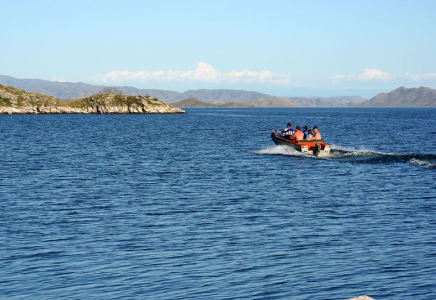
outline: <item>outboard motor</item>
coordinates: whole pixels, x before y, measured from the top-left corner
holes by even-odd
[[[315,146],[314,150],[314,154],[317,153],[319,153],[322,149],[320,144],[318,143],[316,143]]]

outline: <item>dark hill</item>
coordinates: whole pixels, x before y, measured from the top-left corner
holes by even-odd
[[[110,93],[120,95],[126,94],[124,92],[119,89],[115,87],[106,87],[104,88],[97,93],[98,94]]]
[[[216,104],[208,103],[201,100],[197,98],[187,98],[189,99],[180,100],[182,101],[171,103],[176,107],[218,107],[218,105]]]
[[[400,87],[388,93],[381,93],[374,97],[369,100],[356,104],[355,107],[436,107],[436,90],[425,87],[414,88],[410,88]]]

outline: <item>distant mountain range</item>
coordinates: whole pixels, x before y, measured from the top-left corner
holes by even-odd
[[[236,102],[244,102],[244,106],[267,107],[293,107],[298,106],[313,107],[350,106],[360,101],[366,100],[358,96],[322,98],[323,97],[293,97],[289,98],[272,96],[267,94],[253,91],[222,89],[216,89],[212,90],[208,89],[190,90],[180,93],[175,91],[155,89],[140,89],[129,86],[108,87],[100,85],[95,85],[83,83],[58,82],[36,79],[19,79],[8,76],[0,75],[0,84],[22,89],[30,92],[46,94],[61,99],[68,99],[75,100],[82,99],[101,92],[104,88],[108,92],[116,90],[127,95],[149,95],[170,103],[192,98],[200,99],[205,102],[215,104],[219,107],[222,104],[231,103],[226,107],[234,107]],[[254,101],[245,103],[245,102],[253,100]]]
[[[172,103],[173,106],[178,107],[187,107],[194,108],[192,107],[203,108],[210,108],[229,107],[254,107],[252,106],[248,106],[244,104],[246,102],[233,102],[221,104],[216,104],[208,102],[206,102],[197,98],[187,98],[189,99],[180,100],[182,101]]]
[[[0,75],[0,84],[13,87],[35,93],[40,93],[58,98],[63,99],[75,98],[83,96],[89,93],[91,94],[95,94],[105,87],[105,86],[82,83],[55,82],[46,80],[34,79],[19,79],[12,77],[8,76]]]
[[[359,96],[344,96],[340,97],[287,97],[276,97],[260,98],[248,101],[242,103],[252,106],[251,105],[258,107],[352,107],[357,103],[365,101],[365,99]]]
[[[427,87],[411,88],[400,87],[388,93],[381,93],[374,97],[369,100],[356,104],[355,107],[436,107],[436,90]]]
[[[292,102],[289,98],[281,97],[262,97],[260,98],[259,98],[242,102],[244,104],[248,106],[257,107],[298,107],[300,106]]]
[[[288,98],[284,97],[263,97],[240,102],[234,102],[222,104],[210,103],[197,98],[189,98],[172,104],[177,107],[351,107],[356,103],[366,100],[358,96],[353,96],[349,97],[333,97],[329,98],[313,97],[292,97]]]
[[[367,100],[359,96],[337,96],[333,97],[327,97],[329,98],[321,97],[289,97],[290,101],[300,106],[307,107],[349,107],[353,106],[357,103]]]
[[[125,94],[134,96],[139,95],[149,95],[160,99],[166,102],[174,102],[189,98],[199,98],[208,102],[224,103],[245,101],[261,97],[269,97],[270,95],[252,91],[221,89],[209,90],[205,89],[195,90],[190,90],[180,93],[175,91],[155,89],[140,89],[128,86],[117,86],[116,88]],[[91,94],[97,94],[107,86],[87,84],[85,83],[58,82],[36,79],[19,79],[8,76],[0,75],[0,84],[25,90],[30,92],[46,94],[61,99],[78,99],[87,97]]]
[[[258,98],[263,97],[270,97],[270,95],[264,94],[259,92],[251,91],[240,90],[218,89],[211,90],[209,89],[201,89],[199,90],[189,90],[183,93],[178,97],[180,100],[188,98],[197,98],[202,100],[206,102],[216,103],[220,103],[241,102]]]
[[[8,76],[0,75],[0,84],[22,89],[30,92],[46,94],[60,99],[79,100],[99,93],[103,91],[134,96],[141,95],[149,95],[164,101],[185,107],[204,107],[205,103],[213,104],[217,107],[336,107],[436,107],[436,90],[424,87],[408,89],[401,87],[389,93],[381,93],[369,100],[363,98],[359,96],[315,97],[278,97],[253,91],[222,89],[209,89],[189,90],[182,93],[170,90],[152,89],[140,89],[129,86],[110,87],[83,83],[60,82],[36,79],[19,79]],[[190,100],[184,102],[181,100]]]

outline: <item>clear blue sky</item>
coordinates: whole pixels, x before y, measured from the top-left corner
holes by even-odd
[[[224,1],[91,1],[40,1],[0,0],[0,74],[21,78],[31,78],[110,85],[129,85],[141,88],[159,88],[179,91],[202,88],[224,88],[254,90],[289,97],[295,89],[345,90],[350,89],[373,90],[390,90],[400,86],[413,87],[424,86],[436,88],[436,1],[348,1],[246,1],[242,0]]]

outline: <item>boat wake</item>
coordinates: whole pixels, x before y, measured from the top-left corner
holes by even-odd
[[[388,153],[375,151],[371,150],[363,149],[356,150],[356,149],[345,148],[338,146],[333,146],[332,155],[327,158],[334,159],[343,160],[360,163],[389,163],[393,162],[408,163],[421,166],[427,168],[436,168],[436,155],[434,154],[403,153]]]
[[[413,164],[421,166],[427,168],[436,168],[436,159],[430,160],[422,160],[414,158],[413,157],[410,161],[411,164]]]
[[[321,159],[364,164],[391,163],[408,163],[426,168],[436,168],[436,154],[422,154],[410,153],[412,154],[390,153],[380,152],[367,149],[355,149],[332,145],[333,146],[329,156],[325,157],[317,157],[302,153],[290,147],[282,146],[269,147],[255,152],[257,154],[278,155],[299,156],[308,157],[316,159]]]
[[[332,149],[329,158],[362,158],[366,157],[383,156],[388,156],[397,155],[394,153],[385,153],[363,148],[359,149],[343,147],[342,146],[332,145]]]

